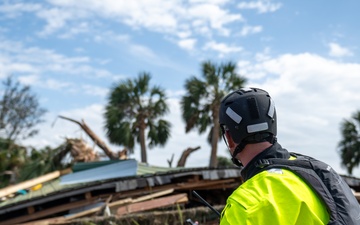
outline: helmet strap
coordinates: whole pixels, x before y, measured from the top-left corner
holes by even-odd
[[[233,163],[234,164],[239,167],[243,167],[243,165],[236,157],[237,153],[238,155],[245,147],[247,143],[248,145],[247,141],[245,144],[245,142],[241,142],[241,143],[237,145],[232,155],[232,158],[231,159]]]

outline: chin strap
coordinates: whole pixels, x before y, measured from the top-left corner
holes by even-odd
[[[238,145],[237,145],[232,155],[232,158],[231,159],[233,163],[234,164],[239,167],[243,167],[243,164],[236,158],[237,154],[239,154],[245,147],[248,143],[246,142],[242,142]]]
[[[257,137],[257,139],[244,140],[239,144],[236,147],[232,155],[232,157],[231,159],[233,163],[234,164],[239,167],[243,167],[243,165],[236,157],[245,147],[247,144],[254,143],[258,143],[267,141],[273,144],[277,141],[276,137],[272,135],[266,134],[262,134],[262,135]],[[261,139],[258,138],[260,137]]]

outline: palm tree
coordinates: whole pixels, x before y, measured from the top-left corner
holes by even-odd
[[[348,173],[352,175],[353,167],[359,166],[360,160],[360,137],[359,133],[360,121],[360,110],[359,112],[354,113],[351,120],[344,120],[341,125],[341,129],[342,139],[339,143],[339,152],[342,160],[341,164],[346,168]]]
[[[147,139],[149,139],[149,148],[153,147],[157,145],[164,146],[170,135],[170,123],[167,121],[160,118],[168,112],[168,107],[165,101],[166,98],[164,90],[158,86],[149,87],[149,84],[151,77],[149,73],[141,72],[135,80],[128,79],[119,83],[112,88],[109,97],[104,116],[106,121],[105,124],[106,133],[111,143],[126,146],[132,154],[135,142],[139,142],[141,149],[141,162],[147,163],[146,140],[145,133],[147,130]]]
[[[219,139],[221,136],[219,122],[219,109],[222,98],[229,92],[241,88],[247,80],[236,73],[236,64],[232,62],[223,63],[219,66],[209,61],[207,61],[202,63],[201,67],[202,71],[202,80],[194,76],[185,81],[185,86],[187,94],[183,96],[181,100],[182,116],[186,123],[186,127],[185,131],[188,132],[196,127],[200,134],[206,131],[207,128],[210,127],[210,131],[208,135],[208,141],[211,145],[211,154],[209,166],[212,167],[217,167],[217,146]]]

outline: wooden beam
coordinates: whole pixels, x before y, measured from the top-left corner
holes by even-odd
[[[162,207],[168,206],[176,204],[184,203],[188,202],[188,199],[187,194],[183,193],[182,194],[178,194],[161,198],[140,202],[135,203],[120,207],[117,210],[117,215],[120,216],[122,215],[131,213],[144,211],[157,208]]]
[[[74,219],[79,218],[95,213],[99,211],[103,206],[99,206],[92,209],[86,210],[76,214],[68,216],[64,219],[67,221]],[[125,204],[131,202],[131,200],[132,199],[128,198],[116,202],[116,204],[121,205],[121,204]],[[109,207],[110,207],[112,203],[109,203]]]
[[[4,197],[17,192],[17,191],[27,189],[32,187],[38,184],[47,182],[48,181],[52,180],[59,177],[60,176],[71,172],[71,168],[60,171],[55,171],[39,177],[13,185],[0,189],[0,198]]]
[[[115,207],[129,203],[139,202],[157,197],[172,193],[175,190],[171,189],[170,189],[163,191],[152,194],[135,199],[128,198],[113,202],[107,204],[108,207],[111,208]],[[67,217],[66,218],[67,221],[73,219],[78,218],[89,215],[95,213],[96,213],[104,207],[102,206],[101,206],[81,212]]]
[[[135,199],[128,198],[113,202],[104,204],[111,208],[121,205],[125,205],[123,204],[138,202],[150,199],[172,193],[175,190],[171,189],[169,189],[167,190],[149,195],[145,196]],[[100,206],[92,209],[86,210],[82,212],[72,215],[66,217],[65,220],[68,221],[74,219],[79,218],[90,215],[96,213],[102,209],[104,208],[104,206]],[[110,199],[110,198],[111,197],[107,198]]]
[[[119,192],[113,196],[117,199],[127,197],[141,196],[150,193],[167,190],[170,189],[178,190],[197,189],[212,189],[213,186],[218,185],[234,185],[234,184],[238,187],[239,183],[236,179],[230,178],[229,179],[217,180],[213,181],[205,180],[198,180],[200,181],[194,183],[194,180],[190,181],[192,182],[187,182],[179,184],[177,183],[158,186],[154,186],[151,190],[149,190],[145,188],[126,191],[122,192]]]
[[[113,195],[113,199],[118,199],[122,197],[122,200],[115,201],[108,204],[109,208],[113,208],[125,204],[130,203],[134,203],[147,200],[168,194],[172,193],[175,190],[182,190],[192,189],[196,190],[205,189],[212,189],[216,187],[224,187],[234,185],[238,183],[237,179],[229,178],[231,179],[217,180],[200,180],[197,182],[193,182],[198,179],[194,178],[196,179],[191,179],[191,182],[187,182],[179,184],[171,184],[159,186],[154,186],[151,191],[144,189],[133,190],[117,193]],[[7,224],[13,220],[17,223],[24,222],[31,220],[39,219],[44,217],[50,215],[67,210],[74,208],[81,207],[80,205],[76,206],[77,202],[62,205],[41,211],[35,212],[31,215],[22,216],[4,222],[0,221],[0,225]],[[92,211],[86,212],[83,216],[98,212],[102,208],[99,208]],[[130,197],[140,196],[142,197],[130,199]],[[85,200],[84,205],[91,204]],[[123,201],[125,196],[129,198],[125,201]],[[84,194],[85,196],[89,196],[89,192]],[[81,213],[75,217],[82,217]],[[98,195],[97,198],[105,196]],[[108,193],[106,196],[108,197]],[[147,196],[143,196],[147,194]],[[94,199],[95,197],[91,198]]]
[[[33,213],[33,214],[16,217],[12,219],[4,221],[0,221],[0,225],[2,225],[15,224],[38,219],[42,218],[46,216],[61,212],[72,209],[88,205],[94,203],[98,201],[97,199],[93,198],[93,199],[67,203],[56,207],[54,207],[36,212]]]
[[[86,192],[85,195],[85,199],[91,199],[92,197],[91,192]]]
[[[151,194],[137,198],[132,201],[133,203],[138,202],[139,202],[155,198],[157,197],[166,195],[174,192],[174,189],[168,189],[163,191],[162,191]]]
[[[64,217],[62,216],[60,217],[48,218],[46,219],[33,221],[25,223],[21,223],[21,225],[48,225],[59,224],[63,225],[68,224],[64,221]],[[67,223],[70,224],[70,223],[71,222]]]
[[[30,207],[27,207],[28,214],[33,214],[35,212],[35,208],[32,206],[28,206]]]
[[[229,179],[225,180],[217,180],[207,181],[203,180],[198,182],[186,183],[178,183],[174,185],[178,186],[174,189],[188,189],[199,188],[197,189],[209,187],[210,188],[214,185],[223,184],[236,181],[234,180],[236,179]]]

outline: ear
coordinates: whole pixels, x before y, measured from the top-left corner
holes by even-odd
[[[226,132],[225,136],[226,134],[227,143],[228,141],[228,146],[230,149],[234,149],[237,145],[237,143],[235,143],[231,136],[229,132]]]

